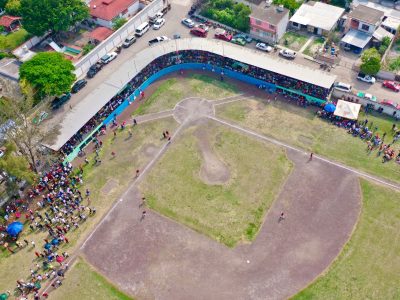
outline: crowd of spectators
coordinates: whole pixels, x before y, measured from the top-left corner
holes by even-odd
[[[76,145],[83,141],[85,135],[91,132],[106,118],[130,95],[136,90],[151,76],[163,69],[169,66],[182,63],[200,63],[217,67],[222,67],[234,71],[238,71],[258,79],[312,96],[321,99],[326,99],[329,93],[329,89],[321,88],[321,87],[291,78],[250,65],[245,64],[207,51],[191,50],[184,50],[186,51],[173,52],[160,57],[149,64],[137,75],[128,83],[124,90],[115,96],[94,116],[62,147],[61,151],[67,155],[72,152]],[[284,94],[285,97],[293,97],[302,105],[306,105],[306,100],[304,97],[289,93],[282,90],[278,90],[279,93]]]
[[[69,244],[68,235],[90,216],[96,213],[96,208],[83,205],[84,198],[90,205],[90,192],[86,189],[86,194],[82,195],[78,188],[82,182],[83,168],[79,167],[79,172],[72,172],[72,165],[59,163],[54,165],[51,170],[42,176],[37,184],[28,191],[27,198],[23,205],[9,205],[5,208],[6,214],[5,219],[13,218],[19,220],[25,218],[24,222],[32,232],[48,232],[42,243],[33,240],[29,241],[24,237],[8,235],[5,226],[0,234],[0,245],[6,249],[12,254],[26,247],[31,247],[32,255],[35,255],[30,271],[30,277],[26,280],[17,280],[16,291],[24,300],[29,294],[33,294],[33,299],[42,299],[47,297],[46,293],[39,294],[39,290],[46,281],[51,281],[54,288],[61,285],[65,272],[68,268],[67,260],[69,256],[67,252],[60,250],[63,243]]]

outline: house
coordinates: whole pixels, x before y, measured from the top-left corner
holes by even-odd
[[[103,27],[112,28],[113,24],[113,21],[119,18],[128,18],[134,15],[139,9],[139,0],[93,0],[89,2],[90,10],[90,15],[94,22]]]
[[[268,43],[276,44],[282,37],[286,31],[289,19],[289,10],[281,6],[271,6],[263,8],[260,7],[254,10],[253,11],[250,16],[250,34],[258,39]]]
[[[98,27],[91,32],[90,33],[89,37],[91,42],[94,44],[96,44],[100,43],[106,39],[111,35],[112,35],[114,31],[106,27],[100,27],[102,26]]]
[[[11,16],[7,15],[3,15],[0,19],[0,26],[2,26],[6,32],[11,32],[19,29],[21,24],[20,23],[21,18],[19,17]]]
[[[364,5],[359,5],[353,9],[348,16],[345,28],[346,35],[342,38],[341,43],[346,49],[350,49],[355,50],[360,52],[368,45],[372,38],[374,33],[379,27],[382,22],[384,16],[384,12]]]
[[[342,8],[334,6],[321,2],[310,1],[306,3],[303,3],[290,20],[290,27],[297,30],[305,30],[313,34],[326,36],[330,32],[336,28],[345,10]]]

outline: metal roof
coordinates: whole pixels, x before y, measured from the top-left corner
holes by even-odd
[[[371,40],[372,36],[358,30],[350,29],[347,33],[342,39],[341,42],[355,46],[362,49],[367,45],[370,40]]]
[[[200,50],[207,51],[265,69],[280,74],[325,88],[330,88],[336,79],[335,75],[328,74],[318,70],[299,65],[291,61],[276,58],[266,55],[255,49],[250,49],[222,41],[212,39],[196,38],[186,38],[188,39],[169,40],[144,49],[136,54],[133,58],[128,60],[93,91],[70,110],[65,113],[59,123],[59,134],[52,145],[46,145],[50,148],[57,151],[108,102],[116,94],[125,87],[128,82],[139,73],[142,69],[156,58],[168,53],[184,50]]]

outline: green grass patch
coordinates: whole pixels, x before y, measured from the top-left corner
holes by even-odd
[[[307,36],[299,33],[297,32],[293,32],[289,31],[284,34],[284,35],[280,41],[280,44],[291,49],[296,51],[300,50],[303,45],[307,42],[308,38]]]
[[[358,225],[351,239],[338,258],[333,264],[326,275],[322,276],[314,283],[292,299],[296,300],[323,299],[325,300],[334,299],[400,299],[400,278],[399,274],[400,266],[400,241],[399,237],[400,219],[399,192],[361,180],[361,184],[363,199],[363,207]]]
[[[343,129],[335,126],[317,117],[313,108],[305,109],[279,101],[269,104],[262,103],[255,100],[247,100],[233,103],[217,107],[217,114],[224,118],[233,120],[247,127],[266,135],[303,149],[314,152],[341,162],[352,167],[360,169],[367,172],[393,181],[400,182],[400,170],[399,165],[392,161],[386,163],[382,163],[382,157],[377,157],[377,152],[375,151],[368,155],[366,151],[366,145],[364,141],[349,134]],[[368,115],[369,124],[374,123],[373,127],[377,126],[379,134],[387,133],[385,141],[388,143],[392,142],[393,136],[391,128],[394,121],[380,115]],[[361,111],[359,119],[364,121],[365,115]],[[394,145],[396,151],[400,150],[400,144],[398,143]]]
[[[399,71],[400,69],[400,56],[397,57],[393,59],[389,59],[387,63],[388,69],[391,71]]]
[[[140,115],[157,112],[168,109],[173,109],[176,104],[182,100],[189,97],[200,97],[211,100],[221,99],[222,98],[231,96],[237,93],[237,87],[231,83],[223,81],[221,81],[209,76],[201,74],[192,74],[185,78],[172,78],[164,80],[158,87],[155,92],[148,97],[138,108],[132,115]]]
[[[55,291],[51,294],[54,299],[64,300],[77,299],[85,300],[96,299],[119,300],[132,300],[133,298],[120,291],[120,290],[99,273],[87,263],[83,259],[79,258],[74,264],[71,269],[67,274],[67,279],[63,281],[63,286]]]
[[[260,142],[246,136],[241,135],[222,126],[218,126],[212,123],[200,125],[213,152],[229,169],[230,175],[228,182],[217,185],[210,185],[203,181],[200,175],[203,159],[197,134],[198,127],[191,127],[177,140],[172,144],[161,160],[153,168],[146,179],[140,185],[141,190],[148,200],[148,205],[153,209],[231,247],[242,241],[246,242],[254,239],[263,221],[264,215],[277,195],[282,185],[289,173],[292,165],[286,158],[285,151],[273,145]]]
[[[1,35],[0,36],[0,50],[12,50],[16,48],[27,40],[29,39],[30,35],[25,29],[22,28],[17,31],[6,35],[5,36]]]

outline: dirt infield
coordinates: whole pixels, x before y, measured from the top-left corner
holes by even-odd
[[[231,249],[160,215],[148,211],[144,220],[139,221],[143,208],[139,207],[141,203],[141,195],[133,188],[107,217],[85,244],[83,251],[88,261],[126,292],[141,299],[284,299],[299,291],[324,271],[338,254],[350,236],[358,217],[361,205],[358,178],[354,173],[318,159],[310,161],[304,153],[288,149],[288,158],[294,162],[295,166],[282,191],[268,213],[264,225],[254,242]],[[278,222],[279,215],[283,211],[286,217],[283,221]],[[206,114],[212,113],[208,109]]]

